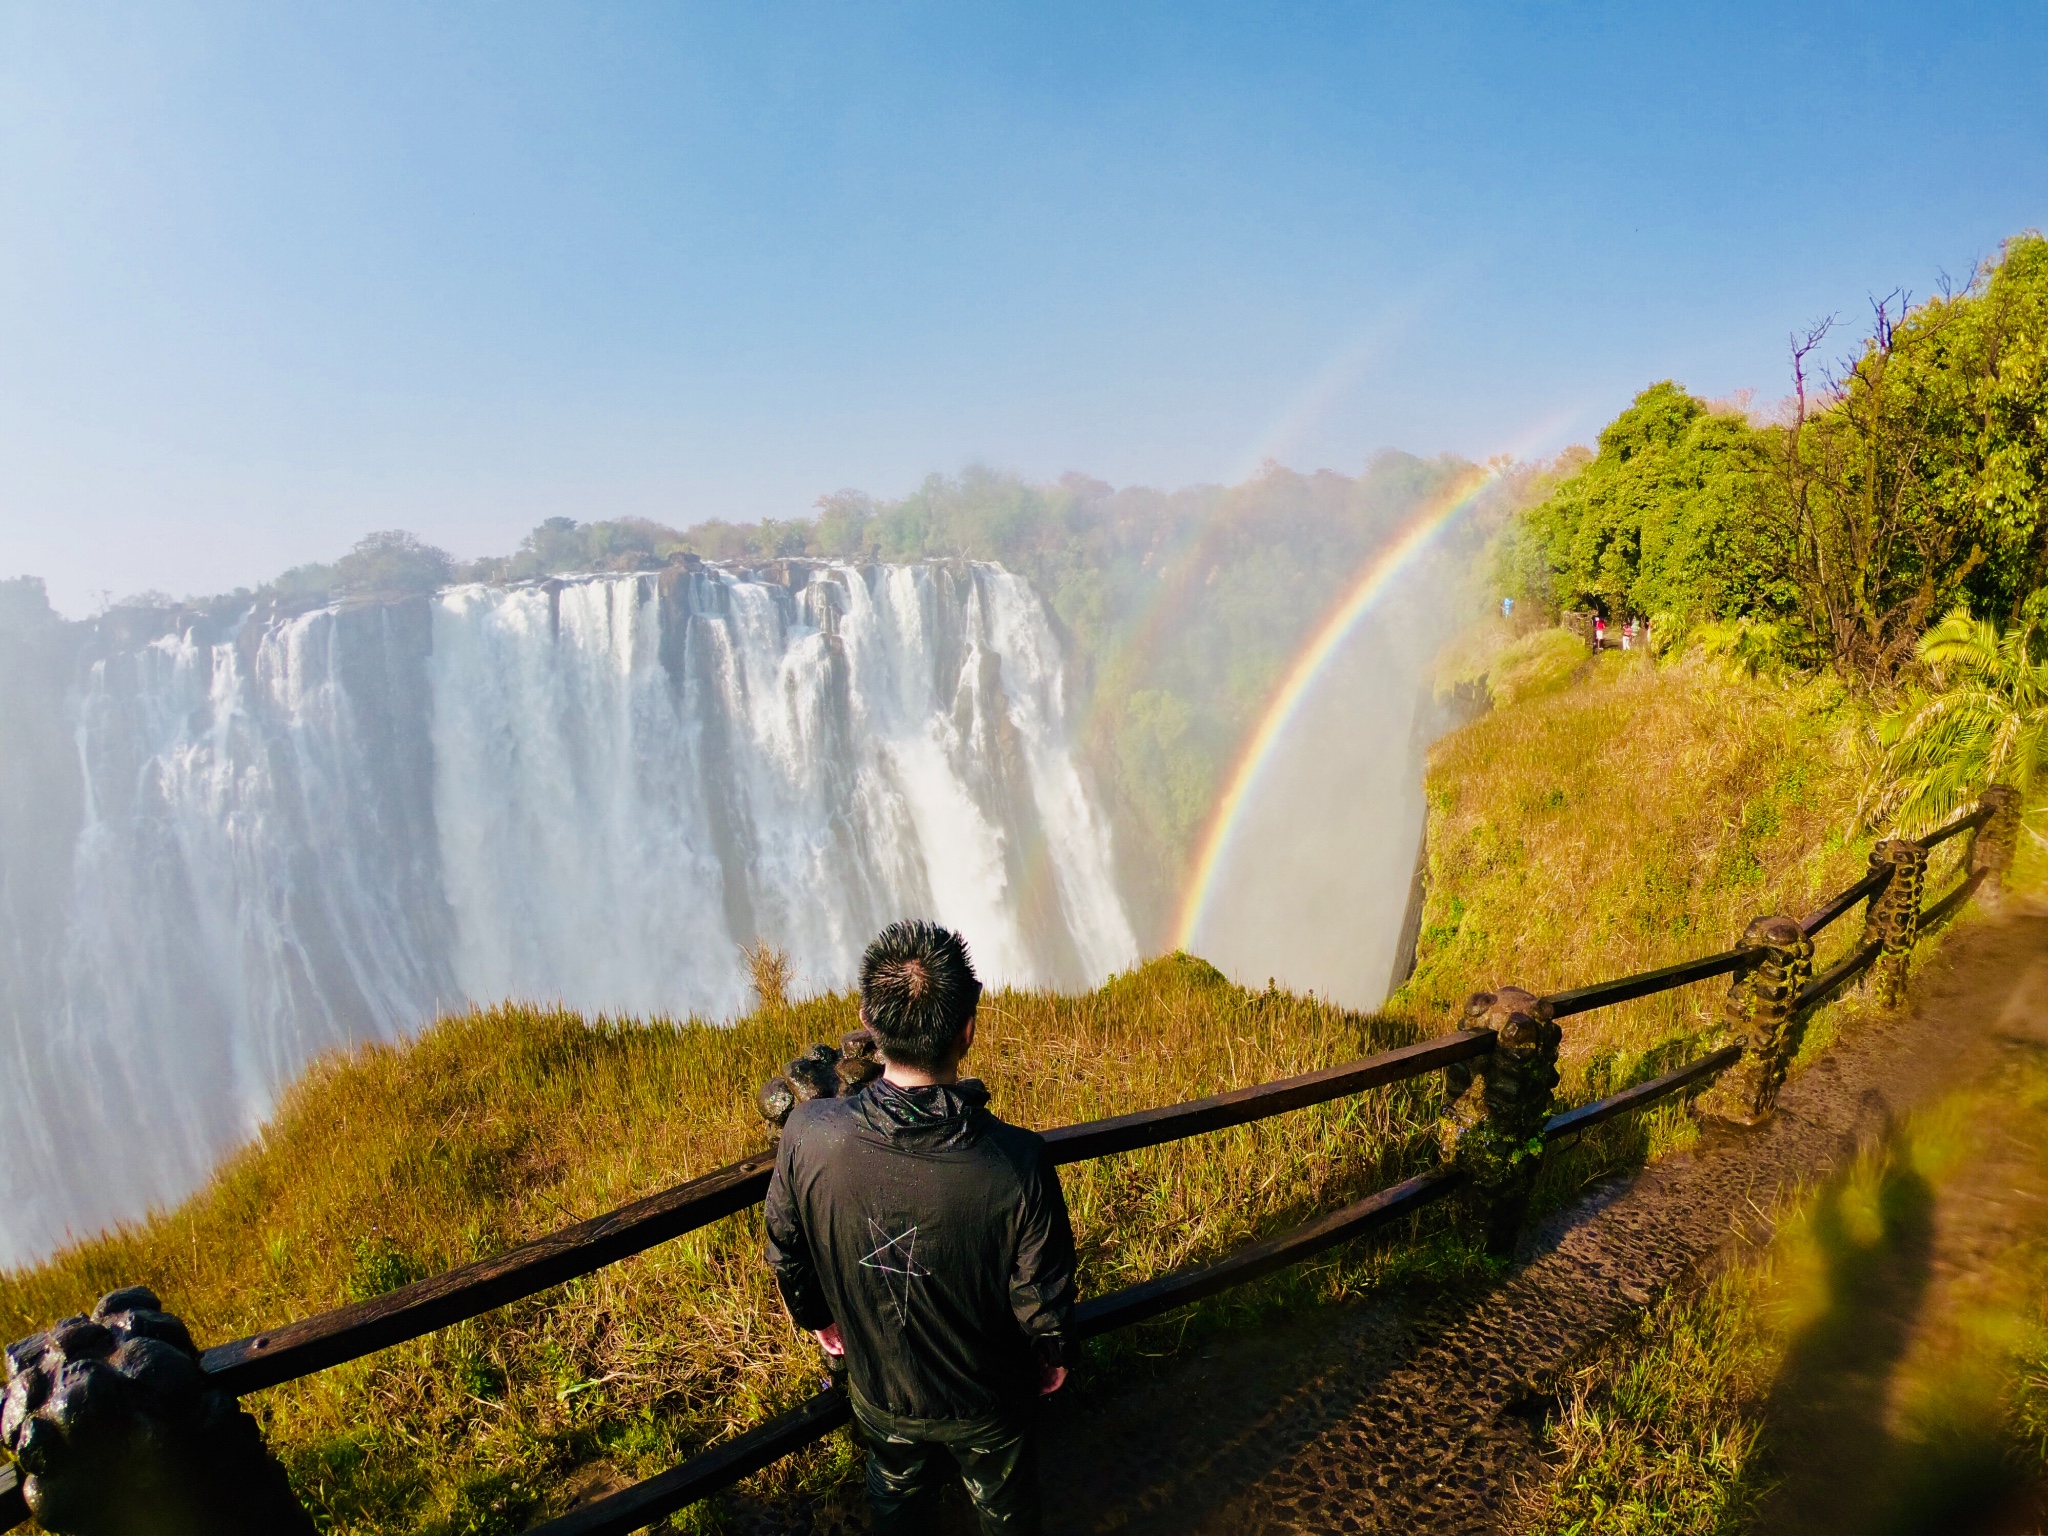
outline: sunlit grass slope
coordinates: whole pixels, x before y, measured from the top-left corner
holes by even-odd
[[[120,1283],[150,1283],[205,1341],[224,1340],[481,1256],[766,1146],[750,1089],[808,1041],[833,1040],[855,1024],[853,1000],[842,995],[760,1013],[731,1028],[584,1022],[564,1012],[510,1005],[444,1021],[406,1048],[370,1048],[320,1067],[292,1092],[267,1134],[185,1207],[134,1230],[90,1242],[0,1284],[8,1337],[42,1326]],[[510,1531],[559,1498],[562,1478],[622,1480],[656,1470],[722,1432],[749,1424],[816,1388],[816,1352],[793,1335],[760,1263],[759,1221],[751,1212],[489,1317],[259,1396],[274,1442],[327,1528],[354,1531]],[[974,1066],[1008,1118],[1047,1127],[1271,1079],[1400,1043],[1407,1031],[1309,998],[1243,992],[1198,961],[1168,957],[1079,998],[1001,991],[986,999]],[[1386,1162],[1412,1162],[1428,1084],[1067,1171],[1065,1178],[1092,1292],[1211,1255],[1378,1183]],[[836,1480],[830,1451],[799,1469],[814,1483]]]
[[[1830,683],[1788,685],[1731,675],[1700,657],[1654,668],[1643,655],[1609,652],[1585,665],[1571,687],[1488,714],[1437,744],[1430,756],[1428,882],[1417,971],[1389,1008],[1414,1019],[1443,1018],[1472,990],[1515,984],[1539,993],[1583,985],[1728,948],[1755,916],[1802,915],[1867,872],[1868,841],[1849,837],[1856,782],[1850,759],[1851,707]],[[1565,1082],[1591,1095],[1685,1055],[1714,1035],[1725,985],[1707,983],[1564,1022]],[[1853,916],[1821,939],[1822,960],[1861,929]]]
[[[1485,717],[1438,746],[1431,764],[1431,883],[1420,971],[1380,1018],[1285,993],[1243,991],[1197,960],[1169,956],[1078,998],[1006,991],[989,996],[973,1061],[1006,1118],[1041,1127],[1156,1105],[1327,1065],[1454,1027],[1465,994],[1482,985],[1567,986],[1725,946],[1756,913],[1797,909],[1858,873],[1863,855],[1838,837],[1849,803],[1824,696],[1607,656],[1562,690]],[[508,1247],[767,1145],[750,1092],[798,1048],[853,1027],[853,1000],[838,996],[763,1010],[731,1027],[602,1021],[516,1004],[444,1020],[406,1048],[372,1048],[320,1065],[290,1094],[266,1135],[181,1209],[0,1279],[0,1317],[16,1336],[77,1310],[117,1284],[149,1283],[209,1342],[237,1336]],[[587,1490],[642,1475],[813,1390],[818,1360],[789,1327],[759,1262],[759,1221],[751,1212],[480,1320],[254,1398],[324,1529],[352,1532],[511,1532]],[[1067,1169],[1088,1294],[1151,1276],[1280,1228],[1431,1159],[1432,1080],[1196,1141]],[[1569,1023],[1567,1093],[1582,1098],[1690,1053],[1711,1029],[1717,987]],[[1276,1306],[1341,1294],[1400,1275],[1454,1276],[1476,1261],[1435,1222],[1423,1245],[1339,1258],[1203,1309],[1192,1327],[1245,1325]],[[1619,1127],[1557,1171],[1561,1191],[1592,1161],[1640,1156],[1682,1122],[1668,1113],[1647,1127]],[[1099,1382],[1169,1348],[1190,1324],[1185,1314],[1104,1347],[1091,1372]],[[845,1497],[847,1451],[835,1444],[767,1476]]]

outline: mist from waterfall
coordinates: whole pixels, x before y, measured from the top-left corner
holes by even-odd
[[[0,1122],[0,1262],[23,1263],[63,1240],[182,1197],[269,1113],[281,1088],[324,1050],[399,1037],[468,1000],[559,999],[590,1012],[729,1017],[751,1001],[740,947],[758,938],[787,950],[804,988],[848,985],[866,939],[892,918],[929,914],[962,930],[989,982],[1084,987],[1138,957],[1112,865],[1109,827],[1069,748],[1066,671],[1042,604],[1024,579],[989,564],[862,565],[791,561],[760,571],[688,563],[653,573],[447,589],[428,598],[207,621],[126,643],[113,636],[82,658],[32,728],[75,745],[69,763],[46,752],[47,804],[74,806],[75,825],[37,833],[69,857],[26,866],[27,827],[0,828],[6,905],[48,917],[37,944],[16,940],[3,955],[8,1114]]]

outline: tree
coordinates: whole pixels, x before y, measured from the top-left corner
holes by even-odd
[[[1811,392],[1807,364],[1829,330],[1825,323],[1793,340],[1794,420],[1773,435],[1774,477],[1760,511],[1782,540],[1805,623],[1846,677],[1879,690],[1897,681],[1930,617],[1961,599],[2012,617],[2048,574],[2048,520],[2043,517],[2048,461],[2048,241],[2030,233],[2008,242],[2002,258],[1963,288],[1916,307],[1901,293],[1875,302],[1872,333],[1843,374]]]
[[[455,564],[447,552],[426,544],[402,529],[372,533],[357,542],[334,568],[335,579],[345,588],[361,594],[405,594],[431,591],[451,581]]]
[[[1794,661],[1830,664],[1864,691],[1885,696],[1914,665],[1914,648],[1927,623],[1959,600],[2012,623],[2048,577],[2048,240],[2032,232],[2016,237],[1966,285],[1918,305],[1897,292],[1875,303],[1872,329],[1856,354],[1831,373],[1814,365],[1831,321],[1793,337],[1790,418],[1763,427],[1699,400],[1669,380],[1648,387],[1601,433],[1598,453],[1496,542],[1495,576],[1504,594],[1603,610],[1671,615],[1683,629],[1701,621],[1736,621],[1759,633],[1768,625]]]
[[[33,634],[53,628],[60,620],[49,604],[45,582],[40,577],[23,576],[0,580],[0,633]]]
[[[1988,619],[1976,619],[1961,603],[1921,637],[1914,650],[1929,674],[1929,685],[1910,690],[1901,706],[1882,720],[1878,731],[1884,757],[1864,797],[1862,816],[1867,826],[1890,822],[1907,836],[1931,829],[1974,800],[1988,784],[2008,784],[2020,791],[2023,801],[2031,791],[2048,749],[2048,663],[2035,659],[2037,628],[2028,622],[2004,629]]]
[[[1540,551],[1558,604],[1610,614],[1673,614],[1685,619],[1724,618],[1781,608],[1790,596],[1782,588],[1778,557],[1755,520],[1756,481],[1767,465],[1760,436],[1741,415],[1712,408],[1670,380],[1647,387],[1600,435],[1598,453],[1533,508],[1523,528],[1506,532],[1497,546],[1497,574],[1507,595],[1542,600],[1545,586],[1532,558]]]
[[[526,535],[513,562],[523,576],[576,570],[587,562],[582,527],[574,518],[555,515],[544,520]]]

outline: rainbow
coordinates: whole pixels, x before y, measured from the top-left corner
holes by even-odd
[[[1173,947],[1188,950],[1206,910],[1218,873],[1233,842],[1241,816],[1274,753],[1326,666],[1395,578],[1475,500],[1499,469],[1474,467],[1425,504],[1392,541],[1368,559],[1363,568],[1296,655],[1262,719],[1243,745],[1222,793],[1213,805],[1179,910]]]

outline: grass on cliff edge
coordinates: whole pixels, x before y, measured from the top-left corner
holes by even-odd
[[[809,1041],[834,1039],[855,1024],[855,1001],[843,994],[759,1012],[731,1027],[600,1021],[516,1004],[444,1020],[406,1048],[371,1047],[321,1065],[293,1090],[265,1135],[180,1210],[0,1281],[0,1306],[12,1338],[78,1309],[117,1283],[148,1282],[209,1342],[237,1336],[474,1259],[765,1147],[750,1090]],[[252,1398],[323,1530],[443,1533],[515,1531],[577,1491],[647,1476],[721,1435],[749,1426],[817,1389],[816,1347],[792,1331],[763,1267],[756,1209],[521,1304]],[[986,997],[973,1064],[1008,1117],[1046,1127],[1272,1079],[1405,1042],[1407,1027],[1287,994],[1244,992],[1196,959],[1169,956],[1078,998],[1001,990]],[[1163,1272],[1363,1193],[1418,1159],[1435,1084],[1422,1082],[1254,1126],[1071,1168],[1064,1175],[1091,1293]],[[836,1442],[769,1473],[768,1489],[838,1489],[846,1451]],[[1184,1323],[1177,1319],[1122,1347],[1166,1350]]]
[[[1837,687],[1825,681],[1789,684],[1734,677],[1701,657],[1657,667],[1645,655],[1610,652],[1587,662],[1570,687],[1486,715],[1435,745],[1429,757],[1427,887],[1415,975],[1388,1003],[1388,1012],[1417,1021],[1448,1018],[1470,991],[1515,985],[1541,994],[1658,967],[1730,947],[1753,918],[1776,913],[1800,917],[1868,872],[1869,842],[1848,832],[1856,786],[1851,745],[1859,716]],[[1566,1096],[1588,1100],[1666,1070],[1720,1041],[1723,985],[1709,982],[1565,1021],[1561,1062]],[[1823,966],[1861,935],[1854,913],[1821,936],[1816,959]],[[1824,1014],[1809,1038],[1823,1045],[1856,1004]],[[1929,893],[1942,890],[1949,865],[1939,858],[1929,872]]]
[[[1199,961],[1169,956],[1078,998],[1006,991],[989,996],[974,1062],[1006,1117],[1040,1127],[1161,1104],[1334,1063],[1452,1027],[1466,992],[1510,981],[1545,991],[1721,948],[1758,912],[1796,911],[1860,873],[1864,856],[1837,835],[1850,803],[1830,696],[1608,655],[1561,692],[1487,716],[1439,745],[1431,758],[1430,884],[1421,969],[1381,1016],[1357,1015],[1317,999],[1237,989]],[[291,1092],[265,1135],[180,1209],[0,1278],[0,1316],[15,1337],[83,1307],[116,1284],[151,1283],[204,1341],[227,1339],[467,1261],[727,1162],[765,1144],[750,1089],[804,1043],[834,1039],[853,1024],[853,1001],[839,995],[761,1011],[730,1028],[600,1020],[512,1005],[445,1020],[404,1049],[371,1048],[321,1064]],[[747,1212],[531,1301],[252,1398],[323,1530],[474,1534],[516,1531],[575,1496],[645,1475],[813,1390],[816,1356],[790,1329],[759,1262],[759,1218]],[[1094,1294],[1219,1253],[1384,1182],[1425,1160],[1437,1086],[1431,1080],[1181,1144],[1074,1166],[1064,1173],[1083,1255],[1083,1291]],[[1458,1273],[1463,1251],[1437,1227],[1429,1244],[1334,1259],[1098,1347],[1097,1380],[1171,1348],[1186,1330],[1246,1323],[1273,1306],[1340,1295],[1396,1273]],[[1568,1021],[1566,1097],[1586,1098],[1659,1070],[1712,1037],[1718,987]],[[1685,1134],[1683,1116],[1669,1111],[1609,1129],[1553,1169],[1551,1199],[1599,1168],[1645,1156]],[[851,1455],[841,1438],[756,1479],[756,1493],[845,1497]],[[718,1509],[687,1514],[687,1527],[716,1528]]]

